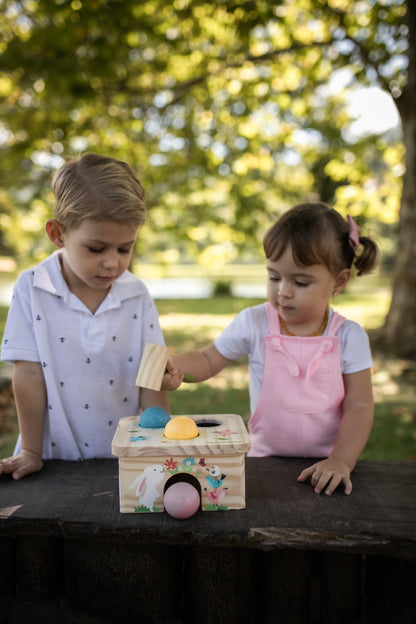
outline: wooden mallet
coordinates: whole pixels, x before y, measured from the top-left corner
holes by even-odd
[[[168,347],[151,343],[147,343],[145,346],[135,385],[149,389],[160,391],[163,379],[166,369],[166,365],[169,353]]]

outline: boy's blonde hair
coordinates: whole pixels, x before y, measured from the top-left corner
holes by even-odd
[[[78,227],[84,220],[103,221],[111,221],[130,224],[137,228],[145,222],[145,192],[135,173],[127,163],[112,158],[90,153],[86,153],[80,157],[66,162],[55,174],[52,181],[52,187],[55,197],[55,205],[54,216],[62,225],[65,230]]]

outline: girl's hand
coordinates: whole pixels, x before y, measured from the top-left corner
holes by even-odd
[[[184,375],[181,369],[177,368],[175,365],[173,358],[169,356],[167,361],[165,374],[163,378],[162,383],[161,390],[169,391],[173,391],[179,388],[184,379]]]
[[[310,478],[311,483],[316,493],[321,493],[324,489],[326,495],[331,495],[340,484],[343,484],[345,488],[344,491],[346,495],[350,495],[352,491],[352,483],[350,479],[350,475],[351,471],[347,465],[341,461],[337,461],[329,457],[328,459],[321,461],[302,471],[297,480],[302,483]]]
[[[18,455],[1,460],[0,461],[0,474],[12,474],[13,479],[18,480],[32,473],[40,471],[43,467],[43,463],[41,457],[32,451],[22,449],[22,450]]]

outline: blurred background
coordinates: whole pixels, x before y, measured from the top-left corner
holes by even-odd
[[[416,159],[414,121],[416,94],[416,32],[414,3],[401,0],[301,0],[225,0],[221,1],[185,0],[88,0],[0,0],[0,329],[2,333],[16,275],[53,251],[43,229],[52,212],[51,175],[67,159],[89,151],[120,158],[134,167],[146,190],[148,221],[139,234],[132,270],[145,281],[156,301],[166,341],[172,352],[203,345],[214,338],[242,308],[265,300],[266,278],[261,243],[264,232],[281,213],[302,200],[320,200],[355,218],[364,233],[370,233],[381,246],[381,262],[376,274],[354,280],[337,302],[336,309],[363,324],[370,334],[375,362],[373,377],[376,401],[376,422],[364,457],[387,459],[416,459],[415,391],[416,373]],[[239,413],[247,420],[249,414],[247,362],[242,361],[201,385],[186,385],[170,396],[172,414]],[[0,369],[0,457],[11,453],[17,433],[8,366]]]

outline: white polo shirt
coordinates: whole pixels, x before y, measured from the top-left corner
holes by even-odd
[[[111,443],[118,421],[122,417],[138,413],[139,389],[135,382],[145,343],[164,344],[156,307],[145,285],[127,270],[116,282],[94,315],[69,289],[62,275],[58,250],[39,265],[22,273],[16,282],[1,347],[1,359],[10,362],[21,360],[41,363],[46,381],[48,406],[44,430],[43,457],[73,460],[111,456]],[[19,438],[15,452],[21,448]]]

